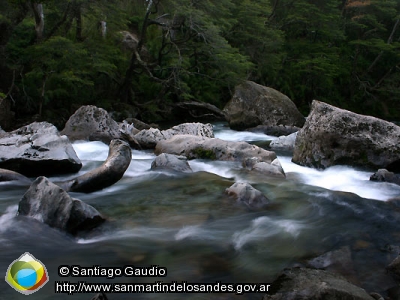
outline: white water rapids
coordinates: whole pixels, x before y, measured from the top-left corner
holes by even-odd
[[[388,245],[400,244],[397,204],[387,200],[400,196],[400,186],[368,181],[373,172],[361,171],[348,166],[335,166],[322,171],[300,166],[291,162],[291,156],[277,155],[288,178],[284,179],[269,178],[250,173],[237,162],[214,161],[197,159],[189,161],[194,174],[181,174],[165,171],[150,171],[151,163],[156,157],[152,151],[133,150],[131,164],[122,179],[112,186],[90,194],[74,193],[70,195],[93,206],[107,218],[107,222],[92,232],[73,237],[28,218],[16,217],[19,202],[28,187],[9,183],[0,183],[0,240],[2,251],[0,258],[0,270],[6,271],[10,263],[25,252],[29,252],[45,264],[49,272],[50,282],[39,291],[29,296],[33,300],[73,299],[80,300],[91,299],[91,294],[54,294],[54,284],[56,280],[103,282],[152,282],[160,280],[167,282],[177,281],[200,282],[271,282],[282,269],[342,246],[350,247],[361,285],[365,288],[380,292],[387,280],[382,274],[390,255],[382,251]],[[96,265],[120,267],[133,264],[143,266],[159,265],[168,269],[168,276],[164,278],[124,278],[116,279],[59,277],[57,271],[59,265],[72,265],[91,266]],[[235,203],[224,194],[226,188],[238,181],[248,182],[265,194],[272,204],[265,210],[251,211]],[[98,166],[108,157],[108,146],[100,142],[74,142],[73,147],[83,163],[82,174]],[[222,124],[216,124],[214,128],[216,137],[225,140],[261,143],[277,138],[260,133],[240,132],[229,129]],[[109,300],[130,299],[146,300],[187,299],[188,295],[172,294],[108,294]],[[211,300],[230,299],[236,295],[208,294],[191,294],[190,299],[204,299]],[[7,286],[0,287],[0,299],[26,299]],[[247,294],[238,297],[245,300],[259,300],[263,296],[258,294]],[[49,178],[54,181],[77,176],[73,175]],[[359,245],[369,245],[361,249]],[[369,268],[364,265],[374,263]]]

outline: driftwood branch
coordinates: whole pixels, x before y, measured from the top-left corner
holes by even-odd
[[[78,177],[67,181],[55,183],[68,192],[79,192],[88,193],[103,189],[114,184],[122,178],[126,170],[129,166],[132,158],[131,149],[127,142],[119,139],[115,139],[110,142],[108,158],[101,166]]]

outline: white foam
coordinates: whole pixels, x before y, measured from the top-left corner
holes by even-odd
[[[163,228],[141,227],[137,227],[132,229],[115,231],[111,232],[108,232],[97,237],[86,239],[83,238],[77,239],[77,243],[82,244],[88,244],[97,243],[105,241],[115,240],[138,239],[145,239],[159,241],[167,241],[172,239],[173,233],[173,229]]]
[[[360,197],[380,200],[384,201],[397,196],[400,194],[400,187],[393,184],[373,182],[369,180],[372,172],[359,171],[349,166],[335,166],[322,170],[305,167],[292,163],[290,157],[279,157],[279,161],[280,161],[285,173],[295,172],[301,177],[303,182],[309,185],[316,186],[336,191],[350,192],[359,195]]]
[[[98,141],[86,142],[88,141],[79,141],[72,144],[75,151],[80,160],[85,161],[85,160],[94,161],[102,161],[106,160],[108,156],[108,152],[109,148],[108,145]]]
[[[239,164],[238,162],[216,161],[200,160],[197,159],[189,161],[189,163],[191,167],[194,172],[204,171],[210,173],[226,178],[230,178],[234,177],[234,171],[232,170],[239,168]]]
[[[201,227],[197,225],[192,225],[194,226],[186,226],[179,230],[174,236],[175,240],[182,240],[188,238],[200,238],[204,233]]]
[[[243,230],[239,232],[235,232],[233,235],[232,240],[235,250],[240,250],[243,246],[251,242],[256,241],[265,241],[266,239],[275,235],[278,235],[284,232],[288,233],[293,238],[297,238],[301,231],[304,226],[299,221],[289,220],[273,220],[272,218],[265,216],[254,219],[250,227]]]
[[[18,209],[18,205],[8,206],[4,214],[0,216],[0,232],[4,232],[8,230],[8,228],[12,227],[12,221],[15,217],[17,215]]]
[[[224,129],[220,130],[215,133],[215,137],[226,141],[245,141],[249,142],[256,141],[266,141],[273,140],[277,139],[277,137],[268,135],[261,133],[257,133],[246,131],[236,131],[229,129]]]

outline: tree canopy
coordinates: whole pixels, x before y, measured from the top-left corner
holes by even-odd
[[[306,115],[312,100],[317,99],[345,108],[390,119],[400,119],[400,83],[400,2],[395,0],[203,0],[92,0],[88,1],[78,0],[8,0],[0,2],[0,98],[10,100],[17,118],[36,116],[61,126],[76,108],[84,104],[91,104],[151,121],[167,119],[174,104],[186,101],[204,102],[222,108],[230,97],[235,85],[244,80],[251,80],[275,88],[288,95]]]

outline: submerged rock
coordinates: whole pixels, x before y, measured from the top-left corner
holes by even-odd
[[[49,181],[46,177],[38,177],[32,184],[19,203],[18,214],[33,218],[50,226],[75,235],[79,231],[88,230],[93,228],[105,221],[105,220],[96,209],[78,199],[71,198],[63,189]]]
[[[69,140],[66,136],[61,136],[55,126],[46,122],[35,122],[3,135],[0,139],[0,168],[8,169],[22,174],[26,176],[34,176],[73,173],[81,170],[82,164],[77,156]]]
[[[338,300],[375,300],[363,289],[354,285],[341,276],[336,274],[330,273],[326,271],[303,268],[293,268],[289,269],[285,269],[277,279],[272,283],[268,294],[264,296],[263,300]]]
[[[176,171],[181,172],[189,173],[193,172],[190,166],[187,161],[186,157],[173,155],[171,154],[161,153],[163,154],[158,155],[153,162],[152,161],[151,168],[152,170],[163,169],[167,169]]]
[[[322,168],[326,168],[333,165],[345,164],[355,166],[367,167],[376,169],[383,168],[394,171],[400,170],[400,127],[392,123],[369,116],[360,115],[346,110],[340,109],[322,102],[314,100],[312,104],[312,110],[303,128],[298,132],[292,161],[298,164],[311,167]]]
[[[358,282],[356,274],[354,267],[351,250],[349,246],[344,246],[340,248],[323,254],[306,262],[310,267],[318,269],[323,269],[332,272],[336,274],[340,274],[350,281],[354,283]]]
[[[270,201],[264,194],[247,183],[235,183],[230,187],[225,190],[225,194],[229,196],[234,198],[238,203],[243,204],[251,208],[260,208],[266,206]]]
[[[389,171],[385,169],[380,169],[370,177],[371,182],[372,181],[385,182],[393,183],[399,185],[400,185],[400,177],[394,173]]]
[[[150,149],[154,148],[158,142],[169,139],[176,135],[190,135],[210,138],[214,137],[213,129],[211,124],[193,123],[185,123],[173,127],[167,130],[161,130],[153,128],[141,131],[137,134],[135,136],[136,139],[143,148]]]
[[[132,158],[132,152],[130,146],[123,140],[118,139],[110,141],[108,156],[106,160],[101,166],[78,177],[67,181],[56,183],[68,192],[81,192],[88,193],[103,189],[114,184],[120,180],[129,166]]]
[[[232,98],[227,104],[223,110],[227,117],[229,124],[232,129],[242,130],[260,125],[275,126],[281,125],[302,127],[305,121],[305,119],[297,109],[294,103],[285,95],[274,89],[257,84],[251,81],[247,81],[237,86],[236,86],[234,94]]]
[[[81,107],[70,117],[61,133],[67,135],[71,141],[82,140],[97,141],[101,141],[107,144],[109,144],[111,140],[121,138],[118,123],[112,119],[106,110],[91,105]]]

